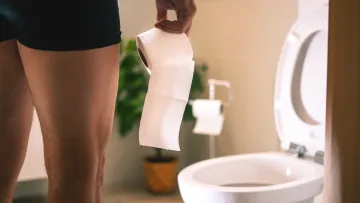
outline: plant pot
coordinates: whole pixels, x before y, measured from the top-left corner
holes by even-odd
[[[155,157],[146,157],[145,162],[144,160],[145,175],[147,187],[149,191],[155,194],[162,194],[171,193],[177,190],[177,185],[178,163],[178,158],[170,156],[165,156],[160,159]]]

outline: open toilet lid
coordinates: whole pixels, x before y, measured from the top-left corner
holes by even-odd
[[[327,57],[328,29],[328,5],[325,5],[309,14],[298,19],[288,34],[284,44],[279,62],[275,88],[274,108],[276,128],[282,143],[282,148],[286,151],[291,143],[299,145],[305,146],[309,155],[314,155],[316,151],[324,151],[325,145],[325,128],[326,106]]]

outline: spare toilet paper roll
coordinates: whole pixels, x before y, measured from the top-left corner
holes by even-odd
[[[180,62],[193,60],[193,52],[191,44],[188,38],[185,34],[174,34],[165,32],[157,28],[154,28],[150,30],[138,35],[136,39],[137,46],[139,54],[144,64],[147,68],[150,73],[152,68],[152,67],[160,64],[169,63],[176,63]]]
[[[148,70],[151,75],[140,122],[139,137],[140,145],[165,149],[179,151],[179,133],[182,120],[186,105],[189,97],[194,69],[193,53],[190,42],[185,34],[174,34],[166,33],[156,28],[141,34],[136,38],[139,54]]]
[[[194,116],[196,119],[195,128],[194,126],[193,132],[197,134],[214,135],[212,136],[220,135],[223,129],[224,117],[221,111],[222,107],[222,102],[219,100],[213,100],[200,99],[193,101],[192,107],[192,111]]]
[[[197,99],[193,101],[192,106],[192,112],[194,117],[201,117],[212,116],[221,115],[222,107],[222,101],[218,100],[201,99]]]

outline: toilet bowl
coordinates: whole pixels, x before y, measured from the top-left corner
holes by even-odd
[[[180,173],[179,178],[179,182],[181,194],[185,203],[205,202],[208,203],[251,203],[283,203],[311,201],[313,197],[322,192],[323,167],[318,164],[314,164],[310,161],[300,160],[290,155],[282,153],[253,153],[255,154],[238,155],[212,159],[213,160],[200,162],[189,167]]]
[[[206,160],[189,166],[182,170],[177,177],[181,195],[185,203],[320,203],[321,199],[314,199],[322,193],[324,171],[323,162],[325,143],[325,117],[326,95],[327,53],[328,4],[324,5],[305,16],[301,16],[292,27],[286,38],[279,61],[275,87],[274,104],[275,125],[281,142],[281,151],[277,152],[259,153],[229,156]]]

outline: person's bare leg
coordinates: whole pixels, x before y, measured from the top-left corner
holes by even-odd
[[[0,42],[0,203],[10,203],[21,167],[23,163],[26,152],[29,133],[31,128],[33,112],[33,104],[29,92],[27,81],[25,77],[24,70],[22,65],[17,47],[16,41],[10,40],[8,41]]]
[[[116,96],[118,84],[119,58],[119,45],[84,51],[74,51],[60,52],[35,50],[19,45],[20,52],[36,109],[37,109],[44,138],[45,154],[45,161],[49,179],[48,203],[95,203],[99,187],[99,180],[101,160],[112,129]]]
[[[102,190],[103,180],[104,172],[105,162],[106,160],[105,153],[104,153],[101,159],[99,167],[98,174],[97,178],[98,178],[97,182],[96,199],[96,203],[102,203],[102,192],[101,188]]]

